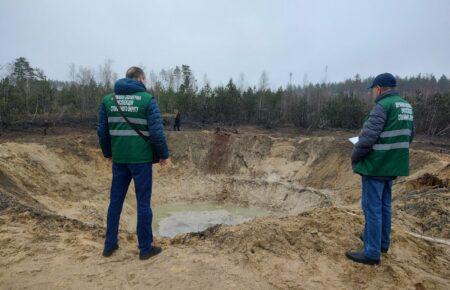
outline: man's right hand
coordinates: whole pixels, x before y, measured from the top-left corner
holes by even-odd
[[[161,165],[159,166],[164,166],[168,164],[169,162],[169,158],[165,159],[161,159],[159,163]]]

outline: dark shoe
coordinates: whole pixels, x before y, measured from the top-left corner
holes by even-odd
[[[102,255],[105,257],[109,257],[120,247],[117,245],[111,249],[106,249],[106,247],[103,251]]]
[[[381,252],[383,253],[387,253],[388,251],[388,249],[381,248]],[[359,238],[360,238],[360,239],[364,244],[364,237],[362,233]]]
[[[139,256],[139,259],[142,260],[146,260],[161,253],[162,252],[162,248],[154,246],[153,246],[151,250],[147,253],[142,254],[142,252]]]
[[[346,257],[351,260],[355,262],[370,265],[375,265],[380,263],[380,260],[374,260],[366,257],[363,251],[358,251],[360,252],[354,251],[349,251],[347,252],[346,253]]]

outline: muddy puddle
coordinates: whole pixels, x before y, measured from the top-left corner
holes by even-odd
[[[240,224],[258,217],[266,216],[271,214],[270,212],[256,208],[246,208],[228,204],[219,204],[203,202],[197,203],[173,203],[154,207],[153,212],[154,216],[153,225],[154,234],[158,236],[173,237],[177,234],[202,231],[210,227],[218,224],[233,225]]]

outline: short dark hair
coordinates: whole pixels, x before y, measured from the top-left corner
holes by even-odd
[[[126,73],[126,78],[137,79],[140,77],[145,77],[145,73],[144,72],[141,68],[134,66],[128,69]]]

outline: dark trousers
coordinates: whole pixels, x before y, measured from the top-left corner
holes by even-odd
[[[105,244],[105,249],[110,249],[116,246],[118,242],[118,232],[120,217],[124,201],[131,179],[133,179],[135,187],[137,203],[137,231],[139,247],[140,252],[144,254],[151,250],[153,240],[152,225],[152,211],[150,205],[152,185],[152,163],[124,164],[113,163],[112,170],[113,178],[110,193],[110,202],[107,217],[107,226]]]
[[[364,252],[367,257],[376,260],[380,258],[381,254],[381,248],[388,249],[390,244],[391,222],[391,216],[392,212],[391,205],[391,196],[392,180],[382,180],[367,176],[362,176],[362,208],[365,218],[365,225],[363,237],[364,239]]]
[[[179,123],[175,123],[173,127],[174,131],[180,131],[180,124]]]

